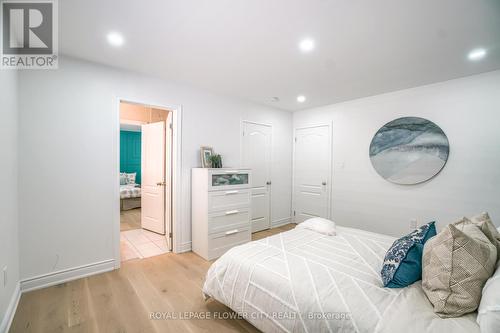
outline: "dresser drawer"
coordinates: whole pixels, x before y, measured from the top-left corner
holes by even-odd
[[[237,209],[225,211],[214,213],[209,214],[208,219],[208,233],[210,234],[217,233],[245,225],[250,226],[250,211],[248,207],[243,209]]]
[[[250,190],[227,190],[225,191],[221,191],[209,192],[208,197],[208,208],[209,212],[215,211],[228,210],[234,209],[238,207],[248,207],[250,204]]]
[[[208,245],[209,249],[208,254],[209,260],[211,260],[219,257],[231,248],[235,246],[249,242],[251,240],[251,236],[250,227],[248,226],[243,228],[237,228],[216,234],[210,235],[208,241]]]
[[[209,169],[208,174],[208,191],[232,190],[239,189],[249,189],[251,182],[251,175],[250,170],[246,169]]]

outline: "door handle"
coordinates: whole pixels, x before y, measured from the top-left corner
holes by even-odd
[[[156,185],[159,186],[165,186],[166,184],[166,182],[157,182]]]
[[[226,210],[225,215],[231,215],[239,213],[239,211],[237,210],[233,210],[231,211],[227,211]]]
[[[325,182],[324,180],[322,183],[323,186],[326,186],[327,184],[326,180]]]
[[[237,229],[233,229],[235,230],[228,231],[224,234],[226,235],[230,235],[238,233],[240,231]]]
[[[226,190],[225,195],[236,194],[240,192],[237,190],[233,190],[231,191],[227,191]]]
[[[270,185],[273,183],[270,181],[268,181],[267,180],[266,185]]]

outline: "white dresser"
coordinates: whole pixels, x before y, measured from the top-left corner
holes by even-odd
[[[251,241],[251,226],[250,222],[251,216],[251,191],[250,187],[251,181],[251,173],[249,169],[229,169],[193,168],[192,173],[192,250],[206,260],[211,260],[219,257],[232,247]]]

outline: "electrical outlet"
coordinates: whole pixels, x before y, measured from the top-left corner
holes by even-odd
[[[414,218],[410,220],[410,225],[409,223],[410,231],[412,231],[416,229],[417,229],[418,226],[417,219]]]
[[[8,275],[7,277],[8,268],[6,265],[3,269],[3,285],[4,287],[7,285],[8,279],[7,280]]]

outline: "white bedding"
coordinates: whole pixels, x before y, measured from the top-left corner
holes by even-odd
[[[385,253],[395,239],[391,237],[350,228],[337,227],[337,236],[328,236],[306,229],[296,229],[233,248],[215,262],[208,271],[203,289],[204,294],[225,304],[241,315],[256,327],[265,332],[423,332],[437,332],[472,333],[479,332],[475,313],[452,319],[440,319],[433,311],[430,303],[423,292],[419,281],[408,288],[398,289],[383,288],[379,273]]]

